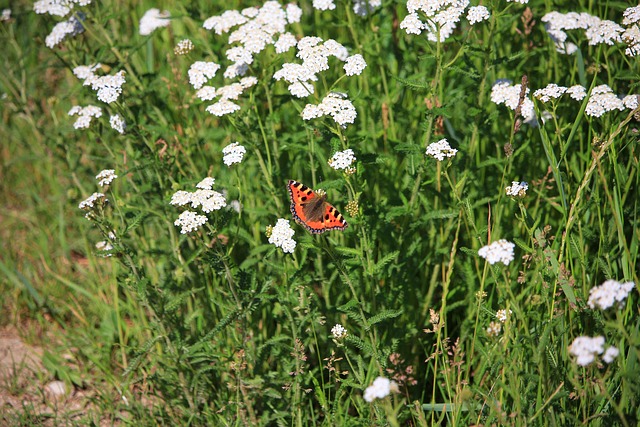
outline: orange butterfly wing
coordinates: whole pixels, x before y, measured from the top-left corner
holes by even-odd
[[[347,227],[347,223],[343,216],[330,204],[325,201],[323,197],[318,196],[313,190],[299,182],[290,179],[287,186],[290,194],[291,204],[290,209],[295,220],[312,233],[317,234],[334,229],[343,230]]]

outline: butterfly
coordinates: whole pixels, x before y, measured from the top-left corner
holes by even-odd
[[[294,219],[312,233],[319,234],[329,230],[344,230],[348,224],[342,215],[330,204],[326,200],[326,194],[319,195],[311,189],[301,183],[294,180],[289,180],[288,185],[288,189],[290,194],[291,204],[290,209],[293,215]]]

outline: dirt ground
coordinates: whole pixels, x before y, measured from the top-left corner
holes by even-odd
[[[12,327],[2,327],[0,331],[0,426],[54,426],[83,425],[91,420],[91,408],[87,392],[77,390],[61,382],[52,380],[42,365],[43,349],[26,344],[20,337],[18,331]],[[99,420],[94,420],[99,425],[107,425]],[[108,425],[114,425],[111,421]]]

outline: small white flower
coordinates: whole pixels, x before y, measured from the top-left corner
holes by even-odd
[[[139,28],[140,35],[145,36],[150,34],[158,28],[165,27],[171,23],[169,19],[170,15],[168,11],[159,12],[161,11],[157,8],[153,8],[146,11],[142,18],[140,19]]]
[[[496,337],[501,333],[502,327],[502,323],[498,322],[493,322],[492,320],[486,330],[487,335],[491,337]]]
[[[78,66],[73,69],[73,74],[82,81],[95,76],[94,72],[102,67],[102,63],[99,63],[86,66]]]
[[[429,145],[426,150],[426,155],[433,157],[439,161],[443,161],[445,157],[453,158],[459,150],[451,148],[446,138],[430,144]]]
[[[11,9],[7,8],[5,9],[3,9],[0,16],[0,21],[9,21],[11,18]]]
[[[119,114],[115,114],[110,117],[110,126],[121,134],[124,134],[126,128],[126,124],[122,118]]]
[[[74,36],[84,32],[84,28],[80,20],[76,16],[72,16],[69,20],[60,22],[56,24],[49,35],[45,39],[45,45],[51,49],[52,49],[69,36]]]
[[[221,116],[232,113],[236,111],[240,110],[240,106],[228,100],[222,100],[210,105],[206,109],[206,111],[213,115],[217,116]]]
[[[199,215],[195,212],[191,211],[183,211],[173,225],[182,227],[181,230],[181,234],[186,234],[196,230],[207,222],[207,217],[203,215]]]
[[[99,181],[98,185],[103,186],[108,185],[115,179],[119,177],[115,174],[115,170],[111,169],[107,169],[109,170],[103,170],[95,177]]]
[[[303,12],[301,8],[295,4],[293,3],[289,3],[286,7],[286,14],[288,23],[299,23]]]
[[[638,107],[639,98],[638,95],[628,95],[621,99],[626,109],[633,110]]]
[[[328,162],[329,166],[336,170],[345,170],[351,167],[352,164],[356,162],[356,158],[352,149],[346,149],[348,150],[340,151],[336,152]]]
[[[504,265],[508,265],[514,258],[514,252],[515,244],[503,239],[501,239],[481,248],[478,252],[479,256],[486,259],[491,265],[501,261]]]
[[[222,151],[224,155],[223,159],[224,165],[230,166],[233,164],[241,162],[246,151],[245,147],[241,145],[237,142],[225,146]]]
[[[202,189],[211,190],[215,182],[215,178],[210,177],[206,177],[196,185],[196,188]]]
[[[102,116],[102,110],[98,107],[90,105],[85,107],[76,106],[72,107],[68,114],[69,116],[77,115],[79,116],[74,125],[74,129],[79,129],[88,128],[93,118],[98,118]]]
[[[559,86],[554,83],[549,83],[545,88],[536,90],[533,95],[533,96],[543,102],[547,102],[552,99],[556,99],[558,98],[567,91],[567,87]]]
[[[208,80],[214,77],[219,69],[220,69],[220,65],[213,62],[197,61],[192,64],[188,71],[189,79],[194,88],[197,89],[201,88],[206,82]]]
[[[113,247],[110,242],[106,241],[100,241],[95,244],[96,249],[100,251],[109,251],[113,249]],[[107,256],[112,256],[112,254],[108,254]]]
[[[174,49],[174,54],[179,55],[185,55],[192,51],[194,49],[194,45],[192,41],[189,39],[184,39],[179,42],[176,45]]]
[[[332,327],[331,331],[333,338],[338,340],[341,339],[345,338],[347,335],[347,330],[340,324],[336,324],[336,325]]]
[[[512,314],[512,310],[501,309],[496,312],[496,317],[501,323],[505,323],[508,317]]]
[[[214,210],[219,210],[227,205],[224,195],[216,191],[212,191],[211,195],[205,200],[201,202],[201,208],[203,212],[208,213],[212,212]],[[193,199],[192,204],[193,206]]]
[[[177,206],[183,206],[191,203],[192,201],[192,193],[187,191],[180,190],[175,193],[174,193],[170,202],[170,204]]]
[[[389,395],[392,391],[397,392],[398,390],[398,386],[396,382],[383,377],[377,377],[374,381],[372,385],[368,387],[365,391],[363,396],[366,402],[371,402],[376,399],[382,399]]]
[[[293,239],[294,231],[291,227],[288,220],[281,218],[277,221],[276,225],[271,228],[271,233],[268,239],[269,243],[281,248],[284,253],[293,253],[297,243]]]
[[[354,13],[362,17],[369,15],[375,8],[380,7],[382,3],[381,0],[353,0],[353,9]]]
[[[571,98],[577,101],[580,101],[584,99],[587,95],[586,88],[580,85],[573,85],[566,90],[566,93],[570,95]]]
[[[511,186],[508,186],[504,189],[506,190],[506,194],[513,197],[524,197],[526,194],[527,189],[528,191],[528,183],[523,181],[521,182],[513,181]]]
[[[491,95],[491,100],[498,105],[503,104],[512,110],[516,110],[520,100],[521,84],[511,85],[509,81],[499,80],[492,86]],[[522,102],[520,112],[526,123],[535,124],[535,112],[533,103],[528,96],[530,89],[526,88],[525,93],[525,97]]]
[[[617,110],[621,111],[625,109],[624,103],[614,94],[612,89],[608,85],[605,84],[594,87],[589,98],[585,111],[585,115],[593,117],[600,117],[607,112]]]
[[[607,363],[608,364],[612,363],[618,356],[619,354],[619,349],[613,346],[610,346],[605,352],[603,356],[602,357],[603,361]]]
[[[602,285],[594,287],[590,291],[590,295],[587,303],[589,307],[593,309],[597,307],[602,310],[605,310],[615,305],[618,309],[624,307],[625,301],[629,294],[635,287],[635,283],[630,281],[623,283],[611,279],[606,281]]]
[[[489,10],[484,6],[474,6],[469,8],[467,15],[467,19],[471,25],[489,19],[490,15]]]
[[[347,76],[360,75],[367,65],[363,57],[359,54],[354,54],[356,55],[349,56],[346,60],[344,65],[344,69]]]
[[[90,210],[94,208],[94,204],[98,202],[102,203],[106,203],[108,200],[103,193],[95,192],[93,194],[83,201],[79,203],[79,209],[86,210]]]
[[[297,45],[297,40],[294,34],[286,32],[281,34],[277,41],[274,45],[276,53],[283,53],[287,51],[291,48]]]
[[[125,75],[125,71],[122,70],[114,75],[109,75],[98,77],[93,76],[86,79],[84,84],[90,83],[93,90],[97,91],[97,96],[99,100],[107,103],[111,103],[117,100],[122,91],[122,85],[126,82]]]
[[[593,338],[586,336],[581,336],[574,339],[574,340],[569,347],[569,353],[576,356],[576,363],[581,366],[586,366],[594,362],[596,357],[604,352],[604,344],[605,340],[603,336],[598,336]]]
[[[335,4],[334,4],[333,0],[313,0],[313,8],[317,9],[318,10],[332,10],[336,8]]]

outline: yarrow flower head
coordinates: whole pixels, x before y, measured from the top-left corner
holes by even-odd
[[[224,195],[211,189],[215,181],[214,178],[208,177],[198,183],[196,186],[198,190],[191,192],[180,190],[173,194],[170,203],[175,206],[185,206],[190,204],[193,209],[200,207],[202,213],[209,213],[215,210],[219,210],[227,205]],[[203,215],[199,215],[195,212],[186,210],[180,216],[174,223],[177,226],[182,226],[181,233],[185,234],[196,230],[207,221],[207,217]]]
[[[98,118],[102,116],[102,110],[98,107],[91,105],[84,107],[76,106],[72,107],[68,114],[70,116],[77,115],[79,116],[74,125],[74,129],[81,129],[88,128],[93,118]]]
[[[606,281],[602,285],[594,287],[590,291],[590,295],[587,303],[589,307],[593,309],[597,307],[602,310],[605,310],[615,305],[618,309],[624,307],[625,301],[629,294],[635,287],[635,283],[630,281],[630,282],[621,283],[611,279]]]
[[[347,76],[360,75],[367,65],[363,57],[359,54],[354,54],[356,55],[349,56],[346,60],[344,65],[344,69]]]
[[[115,115],[110,116],[110,126],[121,134],[124,134],[126,128],[126,124],[125,122],[119,114],[115,114]]]
[[[192,51],[194,49],[194,45],[192,41],[189,39],[184,39],[179,42],[176,45],[174,49],[174,54],[179,55],[185,55]]]
[[[360,16],[366,16],[372,12],[376,8],[380,7],[382,4],[382,0],[354,0],[353,5],[353,9],[354,13]]]
[[[146,11],[142,18],[140,19],[139,28],[140,35],[145,36],[149,35],[154,31],[159,28],[168,26],[170,23],[169,19],[170,15],[168,11],[161,11],[157,8],[153,8]]]
[[[326,97],[324,97],[321,103],[317,105],[311,104],[307,104],[303,110],[302,117],[304,120],[308,120],[321,117],[327,115],[331,116],[337,124],[341,125],[344,128],[348,124],[353,124],[357,115],[356,110],[351,101],[333,93],[329,93]]]
[[[356,158],[352,149],[346,149],[348,150],[340,151],[336,152],[328,162],[329,166],[336,170],[346,170],[352,168],[352,164],[356,162]]]
[[[336,7],[333,0],[313,0],[313,8],[319,10],[325,11],[326,10],[334,10]]]
[[[181,234],[187,234],[193,231],[197,230],[208,221],[207,217],[203,215],[200,215],[195,212],[187,210],[187,211],[182,212],[178,218],[174,223],[175,226],[181,227]]]
[[[473,25],[482,21],[489,19],[490,15],[489,10],[484,6],[474,6],[469,8],[467,15],[467,19],[471,25]]]
[[[429,145],[426,150],[426,155],[433,157],[439,161],[443,161],[447,157],[451,158],[455,156],[458,150],[451,147],[445,138],[430,144]]]
[[[591,337],[583,336],[575,338],[569,348],[569,353],[576,357],[576,363],[581,366],[586,366],[594,362],[597,356],[603,353],[605,340],[603,336]]]
[[[573,85],[566,90],[566,93],[570,95],[571,98],[577,101],[580,101],[584,99],[587,95],[586,88],[580,85]]]
[[[502,323],[493,321],[492,320],[486,330],[487,335],[491,337],[496,337],[501,333],[502,329]]]
[[[400,24],[400,28],[404,29],[409,34],[419,34],[425,29],[427,33],[427,39],[431,41],[444,41],[451,36],[467,6],[469,5],[469,0],[442,0],[436,1],[414,0],[407,0],[407,9],[409,13]],[[419,14],[423,14],[427,18],[422,21]]]
[[[558,98],[567,91],[567,87],[559,86],[554,83],[549,83],[545,88],[536,90],[533,94],[533,96],[541,101],[546,103],[552,99],[556,99]]]
[[[478,251],[478,255],[483,258],[484,258],[492,265],[498,262],[502,262],[504,265],[508,265],[514,258],[514,252],[515,244],[503,239],[501,239],[483,247]]]
[[[600,117],[606,113],[617,109],[617,110],[621,111],[625,109],[624,103],[614,94],[612,89],[608,85],[605,84],[594,87],[589,98],[585,111],[585,115],[592,117]]]
[[[504,104],[505,105],[512,110],[516,110],[520,102],[521,84],[511,85],[510,81],[499,80],[492,86],[491,95],[491,101],[498,105]],[[534,104],[528,96],[530,90],[527,87],[525,91],[525,96],[520,106],[521,115],[525,121],[525,122],[533,125],[536,122],[535,117]]]
[[[288,220],[281,218],[279,218],[275,226],[268,228],[268,233],[270,232],[268,239],[269,243],[281,248],[284,253],[293,253],[296,246],[296,241],[293,239],[294,231],[291,227]]]
[[[398,386],[396,382],[384,377],[377,377],[374,381],[372,385],[366,388],[363,396],[365,401],[372,402],[376,399],[382,399],[389,395],[392,392],[398,392]]]
[[[193,64],[192,64],[188,72],[190,84],[196,89],[200,89],[206,82],[209,79],[213,78],[216,74],[219,69],[220,69],[220,65],[213,62],[197,61]]]
[[[5,22],[10,20],[11,18],[11,9],[7,8],[6,8],[2,10],[0,14],[0,21],[1,21]]]
[[[512,314],[512,310],[501,309],[496,312],[496,317],[501,323],[505,323],[508,317]]]
[[[339,340],[345,338],[347,335],[347,331],[341,324],[337,324],[331,328],[331,333],[334,339]]]
[[[225,146],[222,151],[224,155],[223,159],[224,165],[230,166],[233,164],[241,162],[246,151],[245,147],[241,145],[237,142]]]
[[[68,37],[80,34],[84,32],[84,27],[81,22],[84,18],[84,14],[78,12],[77,16],[72,16],[69,20],[60,22],[56,24],[49,35],[45,39],[45,44],[48,48],[52,49],[63,41]]]
[[[83,201],[79,203],[79,209],[88,211],[93,209],[97,203],[101,205],[107,203],[108,200],[104,194],[99,192],[94,192],[93,194]]]
[[[523,181],[521,182],[513,181],[511,186],[507,186],[505,189],[507,195],[514,197],[521,198],[525,196],[528,189],[528,183]]]
[[[109,185],[114,179],[118,178],[119,177],[115,174],[115,170],[111,169],[107,169],[109,170],[102,170],[96,177],[97,180],[99,180],[98,185],[103,186]]]

